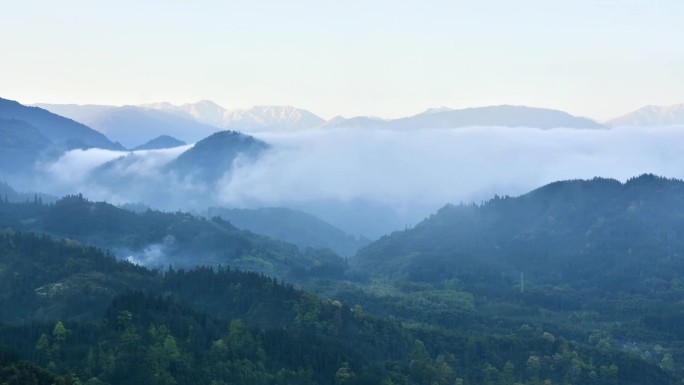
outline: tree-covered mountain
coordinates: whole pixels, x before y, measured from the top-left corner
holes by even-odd
[[[681,270],[684,254],[680,258],[678,250],[684,250],[684,182],[646,174],[622,184],[616,180],[602,179],[556,182],[516,198],[497,197],[481,205],[447,206],[413,228],[384,237],[360,252],[353,260],[354,264],[366,271],[382,274],[398,274],[417,281],[449,279],[470,269],[483,268],[516,278],[523,271],[531,282],[567,282],[570,286],[585,287],[589,282],[605,289],[648,292],[648,284],[638,278],[658,276],[671,281],[673,272]]]
[[[684,338],[683,286],[684,270],[684,182],[646,174],[623,183],[611,179],[576,180],[553,183],[516,198],[497,197],[480,205],[448,205],[413,228],[386,236],[364,248],[350,260],[350,273],[368,279],[368,283],[356,287],[340,286],[330,292],[345,300],[359,302],[376,312],[453,327],[481,327],[493,331],[511,321],[528,322],[542,321],[555,325],[557,334],[572,335],[589,343],[629,351],[663,365],[684,360],[684,350],[679,342]]]
[[[343,256],[349,256],[353,255],[363,246],[371,241],[350,235],[315,216],[301,211],[287,208],[277,207],[254,209],[235,209],[211,207],[206,211],[209,217],[218,216],[229,221],[237,227],[295,244],[303,250],[309,247],[322,248],[327,248]]]
[[[71,241],[11,231],[0,232],[0,276],[4,285],[0,301],[3,307],[0,339],[0,379],[8,383],[65,384],[197,384],[403,384],[407,385],[580,383],[607,384],[675,384],[678,379],[670,369],[661,368],[629,354],[583,346],[540,329],[524,328],[504,336],[480,335],[407,325],[367,314],[362,309],[334,300],[323,300],[265,276],[226,269],[169,270],[163,274],[136,267]],[[21,312],[11,309],[13,299],[27,301]]]
[[[293,278],[342,276],[347,265],[342,258],[328,251],[312,249],[301,251],[294,245],[241,230],[220,218],[206,219],[181,212],[169,213],[149,210],[141,213],[136,213],[102,202],[91,202],[80,196],[66,196],[52,204],[43,204],[38,201],[20,203],[0,202],[0,228],[11,228],[22,231],[35,231],[76,240],[108,250],[119,258],[150,266],[162,267],[170,265],[184,267],[224,265],[265,272],[276,276]]]
[[[198,142],[175,159],[166,165],[166,169],[182,177],[208,182],[215,182],[232,169],[234,161],[239,158],[246,160],[252,160],[269,147],[266,143],[251,136],[234,131],[222,131],[213,134]]]
[[[42,108],[25,106],[15,101],[0,98],[0,119],[11,120],[20,120],[26,122],[39,130],[41,134],[57,145],[67,149],[76,148],[100,148],[118,150],[123,148],[120,144],[114,143],[101,133],[96,131],[85,125],[72,120],[50,112]]]
[[[177,147],[182,146],[188,144],[169,135],[162,135],[134,148],[133,151],[140,150],[147,150],[164,149]]]

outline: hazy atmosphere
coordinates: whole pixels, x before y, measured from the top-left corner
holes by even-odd
[[[250,208],[276,206],[309,207],[309,211],[316,211],[311,202],[349,202],[357,200],[372,202],[396,211],[402,219],[391,227],[368,234],[374,236],[414,224],[446,203],[478,203],[495,195],[519,195],[539,186],[558,180],[590,178],[600,176],[624,181],[633,176],[648,172],[675,178],[684,178],[684,156],[679,145],[684,141],[684,126],[672,126],[655,130],[651,128],[624,128],[608,130],[541,129],[500,127],[468,127],[459,129],[406,131],[339,129],[293,133],[263,133],[255,135],[272,146],[260,157],[251,161],[238,161],[217,180],[208,182],[180,179],[164,174],[162,167],[189,147],[187,146],[164,150],[137,151],[132,154],[100,149],[71,150],[54,161],[39,164],[37,179],[18,184],[19,188],[30,191],[38,190],[56,195],[83,193],[92,199],[115,203],[142,202],[157,208],[199,210],[211,205]],[[98,166],[123,156],[126,162],[109,169],[107,178],[97,178]],[[326,210],[316,213],[335,223],[335,217],[326,218]]]
[[[669,0],[309,1],[146,1],[24,0],[3,3],[0,25],[0,384],[45,385],[684,385],[684,11],[684,1]]]

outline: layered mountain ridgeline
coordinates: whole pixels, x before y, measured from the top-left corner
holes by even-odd
[[[167,103],[146,104],[138,106],[120,106],[59,104],[37,104],[37,106],[87,125],[99,131],[129,147],[134,147],[156,136],[167,134],[188,142],[195,142],[215,132],[228,129],[247,132],[264,131],[294,131],[314,128],[322,124],[325,120],[308,111],[288,106],[257,106],[247,109],[226,109],[213,102],[205,100],[195,103],[189,103],[178,106]]]
[[[146,383],[173,384],[215,383],[220,384],[499,384],[576,383],[609,384],[674,384],[678,379],[673,373],[627,354],[580,346],[539,329],[523,328],[504,337],[470,335],[417,327],[407,328],[395,322],[365,314],[362,309],[332,300],[322,301],[315,296],[257,274],[224,269],[169,270],[163,274],[145,270],[70,241],[4,230],[0,236],[2,289],[2,321],[9,322],[0,326],[0,344],[5,346],[0,357],[0,379],[6,381],[28,375],[40,376],[34,383],[54,383],[58,378],[33,365],[40,365],[61,376],[63,383],[114,384]],[[26,301],[21,310],[16,308],[19,299]],[[142,291],[123,292],[125,287]]]
[[[356,117],[349,119],[334,119],[322,126],[328,128],[342,127],[353,128],[374,128],[411,130],[420,129],[454,128],[474,126],[528,127],[545,129],[560,128],[586,128],[593,129],[606,127],[590,119],[574,116],[562,111],[522,106],[500,105],[502,106],[494,106],[459,109],[442,108],[430,109],[420,114],[403,118],[387,120],[370,117]]]
[[[139,146],[159,136],[166,135],[172,136],[186,142],[195,142],[213,133],[221,130],[221,128],[195,121],[191,116],[180,116],[159,110],[135,106],[123,106],[56,104],[38,104],[37,106],[87,125],[121,143],[128,148]]]
[[[85,242],[110,251],[116,256],[149,266],[166,266],[170,264],[182,267],[192,267],[200,265],[224,265],[265,272],[272,275],[291,278],[343,276],[347,262],[333,253],[325,250],[309,249],[302,252],[294,245],[241,230],[220,218],[206,219],[178,212],[170,213],[149,210],[141,213],[136,213],[102,202],[96,203],[88,201],[80,195],[66,197],[52,204],[43,204],[39,201],[24,203],[0,203],[0,228],[11,228],[23,231],[36,231]]]
[[[225,129],[249,132],[260,131],[295,131],[315,128],[323,124],[325,120],[306,110],[296,108],[289,106],[257,106],[247,109],[226,109],[209,100],[205,100],[195,103],[189,103],[178,106],[167,103],[146,104],[142,107],[162,111],[191,119]]]
[[[422,113],[398,119],[384,119],[367,116],[359,116],[348,118],[337,116],[327,121],[309,111],[289,106],[257,106],[247,109],[226,109],[211,101],[206,100],[182,105],[162,103],[117,107],[113,106],[37,104],[43,108],[86,124],[125,144],[134,137],[139,144],[155,135],[168,134],[190,142],[195,141],[216,131],[220,128],[248,132],[271,131],[289,132],[313,129],[338,128],[428,129],[474,126],[529,127],[548,129],[561,127],[574,128],[604,128],[604,126],[590,119],[574,116],[562,111],[535,107],[504,105],[457,109],[443,107],[429,109]],[[188,137],[201,132],[202,137]],[[144,127],[146,131],[140,131],[136,127]],[[150,134],[145,140],[141,135]]]
[[[353,236],[328,223],[313,215],[301,211],[285,208],[235,209],[212,207],[207,210],[207,216],[211,217],[218,216],[230,222],[240,228],[295,244],[302,250],[308,247],[327,248],[343,256],[352,256],[362,247],[368,244],[370,240]]]
[[[68,149],[79,148],[99,148],[117,150],[122,150],[123,148],[120,144],[111,142],[106,136],[101,133],[96,131],[85,125],[55,114],[41,108],[25,106],[15,101],[0,98],[0,119],[9,120],[18,120],[23,121],[38,129],[40,133],[54,144],[62,148]]]
[[[386,236],[366,247],[349,261],[352,273],[370,280],[364,290],[350,286],[333,291],[340,298],[365,304],[373,311],[454,327],[506,328],[507,322],[539,322],[556,327],[555,332],[598,345],[632,351],[664,366],[674,357],[675,363],[684,361],[684,347],[678,341],[684,340],[684,287],[681,283],[684,278],[684,182],[646,174],[623,183],[611,179],[578,180],[553,183],[516,198],[497,197],[480,205],[447,206],[413,228]]]

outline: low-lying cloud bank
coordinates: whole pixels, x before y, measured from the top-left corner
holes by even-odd
[[[669,177],[684,178],[684,152],[680,149],[684,140],[684,127],[650,128],[623,128],[608,130],[540,129],[491,127],[472,127],[447,130],[392,131],[343,129],[282,133],[261,133],[255,136],[271,144],[271,148],[254,162],[236,161],[232,170],[213,186],[163,173],[161,168],[186,148],[157,151],[140,151],[128,156],[126,161],[106,169],[106,177],[100,174],[106,162],[127,154],[101,150],[74,150],[53,163],[42,166],[42,178],[33,189],[56,194],[81,192],[89,198],[117,203],[140,202],[167,209],[203,209],[210,205],[241,207],[285,206],[316,209],[329,204],[346,211],[356,207],[381,206],[397,214],[399,223],[414,224],[422,217],[446,203],[477,202],[499,195],[518,195],[552,181],[599,176],[623,180],[647,172]],[[325,220],[335,215],[322,213]]]

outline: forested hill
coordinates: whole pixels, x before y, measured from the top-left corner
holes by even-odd
[[[350,260],[349,275],[366,279],[362,285],[331,288],[338,298],[361,303],[371,311],[410,320],[479,331],[502,332],[522,323],[542,323],[554,329],[554,333],[608,349],[629,351],[663,367],[678,369],[684,360],[684,310],[684,182],[643,174],[622,183],[612,179],[575,180],[552,183],[519,197],[498,197],[478,205],[448,205],[413,228],[386,236],[364,248]]]
[[[585,383],[600,385],[619,384],[676,384],[674,375],[632,355],[578,345],[539,329],[523,328],[504,337],[480,336],[420,327],[405,327],[399,323],[365,314],[363,310],[335,300],[324,300],[259,274],[225,269],[170,270],[162,274],[118,261],[92,248],[66,240],[7,230],[0,232],[1,320],[10,324],[0,324],[0,384],[198,384],[364,384],[403,384],[407,385]],[[35,364],[49,369],[50,374]]]
[[[228,222],[217,218],[207,219],[180,212],[170,213],[149,210],[141,213],[136,213],[102,202],[91,202],[79,195],[65,197],[51,204],[43,204],[39,198],[25,203],[0,202],[0,227],[26,231],[35,231],[73,239],[105,249],[120,258],[155,267],[166,267],[171,264],[176,267],[215,266],[219,265],[237,267],[292,279],[307,277],[326,277],[343,276],[347,263],[340,257],[329,251],[312,249],[301,251],[294,245],[238,229]]]
[[[478,272],[502,277],[500,281],[517,281],[521,272],[532,283],[549,283],[610,292],[622,291],[648,293],[664,285],[674,285],[684,273],[684,182],[646,174],[623,183],[608,179],[578,180],[553,183],[516,198],[497,197],[481,205],[449,205],[411,229],[386,236],[362,250],[349,262],[356,268],[378,276],[389,275],[415,281],[437,281],[459,277],[465,279]]]

